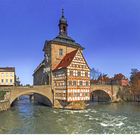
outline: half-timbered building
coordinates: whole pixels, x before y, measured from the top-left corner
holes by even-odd
[[[65,100],[69,102],[75,101],[88,100],[89,100],[90,84],[90,70],[85,59],[84,58],[82,52],[78,49],[77,49],[65,55],[64,57],[58,65],[53,71],[54,86],[55,92],[55,97],[56,99]]]
[[[40,65],[35,70],[33,75],[34,79],[34,83],[35,85],[46,84],[46,83],[52,86],[52,89],[54,93],[55,99],[66,102],[82,101],[89,100],[90,80],[90,70],[88,65],[83,55],[83,53],[84,47],[83,47],[78,43],[70,37],[68,35],[68,24],[66,18],[64,17],[64,13],[62,10],[62,15],[59,21],[59,35],[53,39],[45,42],[43,50],[44,52],[44,59]]]

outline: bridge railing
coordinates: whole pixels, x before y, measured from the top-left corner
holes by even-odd
[[[4,87],[0,87],[0,90],[11,90],[17,88],[15,89],[22,88],[26,88],[24,89],[31,88],[41,88],[52,87],[49,85],[34,85],[32,86],[18,86]]]

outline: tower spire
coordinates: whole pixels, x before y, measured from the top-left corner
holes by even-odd
[[[64,18],[64,9],[62,7],[62,18]]]
[[[62,15],[59,21],[59,34],[65,36],[67,36],[67,28],[68,26],[66,18],[64,16],[64,9],[62,7]]]

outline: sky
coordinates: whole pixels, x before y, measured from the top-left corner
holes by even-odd
[[[61,15],[61,9],[64,8],[65,12],[65,17],[67,18],[69,27],[68,28],[68,33],[75,41],[79,43],[85,48],[84,55],[90,68],[94,68],[110,76],[112,76],[117,73],[122,73],[128,77],[130,76],[131,69],[134,68],[140,69],[140,0],[0,0],[0,67],[5,67],[7,66],[16,67],[16,75],[19,76],[20,80],[22,84],[32,84],[33,79],[32,75],[34,70],[43,59],[44,54],[42,50],[44,45],[45,40],[50,40],[54,38],[58,35],[58,22]]]

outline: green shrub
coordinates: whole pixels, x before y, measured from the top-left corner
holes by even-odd
[[[0,100],[4,100],[4,96],[6,93],[6,91],[0,91]]]

